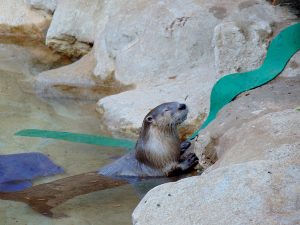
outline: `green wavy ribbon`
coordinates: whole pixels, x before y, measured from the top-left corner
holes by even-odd
[[[275,78],[284,68],[290,59],[300,48],[300,23],[297,23],[286,28],[277,35],[270,44],[266,57],[262,66],[255,70],[248,72],[231,74],[224,77],[217,81],[212,90],[210,101],[210,111],[208,117],[198,130],[193,133],[189,139],[194,139],[199,133],[203,129],[212,121],[216,118],[218,112],[227,104],[239,94],[262,85]],[[134,142],[130,140],[84,134],[80,134],[65,132],[52,131],[32,129],[18,131],[15,135],[21,136],[36,137],[50,138],[74,142],[90,144],[113,147],[132,148],[134,147]]]
[[[210,111],[208,117],[198,130],[193,133],[189,139],[194,139],[199,133],[203,129],[212,121],[216,118],[218,112],[227,104],[239,94],[262,85],[270,81],[282,72],[289,60],[296,52],[300,50],[300,23],[297,23],[286,28],[277,35],[270,44],[264,63],[259,68],[252,71],[227,75],[217,81],[212,90],[210,101]]]

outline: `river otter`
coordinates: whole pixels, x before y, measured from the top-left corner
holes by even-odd
[[[188,113],[188,109],[186,105],[175,102],[168,102],[160,105],[151,110],[144,118],[141,130],[134,151],[131,152],[112,163],[100,169],[99,174],[112,177],[128,178],[137,177],[141,178],[148,177],[169,176],[178,175],[186,172],[193,168],[198,163],[198,159],[194,153],[184,154],[184,150],[186,150],[188,146],[188,142],[184,142],[181,146],[177,130],[177,126],[183,122],[186,118]]]
[[[176,102],[170,102],[158,106],[149,112],[145,117],[135,149],[131,152],[112,163],[104,167],[97,172],[93,172],[81,174],[64,178],[47,183],[37,185],[19,192],[7,193],[0,193],[0,199],[19,201],[27,203],[34,210],[46,216],[53,217],[57,217],[62,215],[53,214],[52,209],[68,200],[77,196],[126,184],[148,177],[173,176],[188,172],[198,163],[198,159],[194,153],[188,153],[189,142],[187,141],[181,144],[177,132],[177,125],[183,122],[186,118],[188,110],[185,104],[180,104]]]

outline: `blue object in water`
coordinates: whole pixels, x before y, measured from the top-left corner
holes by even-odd
[[[27,188],[31,186],[31,180],[38,177],[49,176],[65,172],[63,169],[55,164],[46,156],[40,153],[32,153],[25,153],[4,155],[0,155],[0,192],[9,192],[20,191]]]
[[[13,181],[4,183],[0,183],[0,192],[14,192],[21,191],[32,186],[32,182],[30,180],[27,180],[23,181]]]

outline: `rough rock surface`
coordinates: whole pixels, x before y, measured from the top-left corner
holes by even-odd
[[[213,42],[215,58],[215,65],[217,69],[218,74],[225,74],[239,72],[246,69],[250,68],[254,68],[258,67],[261,63],[265,55],[268,43],[266,41],[270,36],[272,29],[269,23],[262,20],[258,22],[253,24],[246,22],[239,26],[236,22],[232,22],[222,23],[216,26],[214,32]],[[240,57],[242,56],[248,56],[246,57]]]
[[[113,94],[133,88],[130,85],[126,86],[121,84],[115,80],[113,76],[108,77],[104,80],[102,80],[93,76],[93,70],[95,66],[96,62],[93,50],[75,63],[54,69],[45,71],[39,74],[33,78],[34,84],[36,88],[37,94],[43,97],[50,98],[68,98],[84,100],[91,100],[96,101],[100,98],[104,96]]]
[[[168,183],[157,187],[151,190],[141,201],[133,213],[133,224],[138,225],[165,224],[180,225],[184,224],[197,225],[208,225],[215,224],[222,225],[247,224],[251,225],[260,224],[271,225],[280,224],[293,225],[299,223],[299,194],[300,176],[299,178],[300,169],[299,162],[287,161],[280,163],[272,161],[262,161],[258,160],[251,162],[224,167],[217,169],[199,177],[195,177],[181,180],[175,183]]]
[[[299,52],[295,54],[291,59],[280,76],[285,77],[295,77],[299,75],[300,73],[300,52]]]
[[[92,75],[92,71],[95,64],[95,60],[91,52],[83,57],[78,61],[70,65],[51,70],[45,71],[41,73],[34,78],[35,84],[36,89],[38,94],[43,97],[48,97],[67,98],[71,96],[76,98],[83,99],[89,98],[94,99],[98,97],[91,91],[96,87],[96,83],[93,79]]]
[[[34,39],[40,39],[40,40],[44,39],[44,33],[46,29],[47,29],[49,25],[51,20],[51,16],[47,13],[43,11],[31,10],[23,0],[0,0],[0,7],[1,11],[0,16],[0,37],[7,36],[16,36],[23,37]]]
[[[297,109],[300,102],[300,75],[292,78],[278,78],[266,85],[243,94],[234,101],[226,106],[218,115],[215,121],[210,124],[199,137],[195,145],[195,150],[204,167],[213,160],[217,161],[200,176],[185,179],[178,182],[165,184],[151,190],[142,200],[133,213],[133,224],[140,224],[285,224],[297,224],[300,220],[300,205],[298,200],[300,193],[300,113]]]
[[[82,0],[66,0],[62,1],[58,1],[57,7],[53,16],[53,20],[51,24],[47,33],[46,44],[52,48],[56,50],[69,56],[79,57],[85,54],[91,50],[91,44],[93,43],[98,17],[96,17],[97,13],[101,8],[102,2],[97,0],[88,1]]]
[[[297,108],[300,102],[300,76],[289,78],[282,78],[280,74],[278,78],[263,86],[242,94],[237,99],[226,106],[220,112],[217,119],[212,122],[208,127],[199,134],[198,140],[195,144],[195,148],[197,153],[202,159],[200,164],[205,168],[209,166],[216,161],[215,156],[221,157],[223,151],[227,149],[226,146],[220,145],[221,139],[226,133],[232,130],[238,134],[237,130],[246,123],[246,129],[250,129],[248,122],[272,112],[276,112],[288,109],[293,109]],[[278,138],[272,139],[267,136],[268,143],[277,143]],[[272,128],[266,126],[271,131],[267,132],[266,130],[263,132],[271,134],[276,131]],[[251,151],[254,151],[257,147],[261,151],[255,144]],[[245,130],[246,131],[241,131],[243,135],[249,131]],[[226,142],[230,145],[229,141],[226,138]],[[290,69],[286,68],[283,73]],[[279,128],[275,128],[277,133]],[[264,147],[264,144],[259,146]]]
[[[70,63],[70,59],[55,52],[45,45],[46,32],[51,21],[52,16],[48,10],[44,10],[36,9],[39,7],[32,7],[36,4],[43,3],[52,5],[54,1],[50,0],[49,1],[29,0],[28,1],[22,0],[4,0],[0,2],[0,7],[1,11],[0,16],[0,61],[1,67],[14,72],[20,72],[29,75],[28,78],[41,72],[42,71]]]
[[[179,74],[176,76],[170,76],[168,83],[157,84],[153,87],[149,85],[151,88],[147,87],[139,88],[103,98],[99,101],[96,110],[103,115],[107,126],[113,133],[118,134],[137,135],[138,129],[141,126],[143,119],[147,112],[156,106],[164,102],[177,101],[184,102],[189,106],[190,110],[188,117],[188,121],[198,125],[204,119],[207,108],[206,108],[209,104],[208,94],[210,91],[210,83],[213,83],[206,77],[204,71],[201,75],[197,74],[191,75],[187,78],[184,74]],[[196,129],[193,125],[191,129]]]
[[[57,0],[25,0],[27,4],[29,4],[32,8],[37,9],[45,10],[46,12],[50,12],[52,13],[55,9],[57,4]]]
[[[146,1],[129,3],[119,10],[116,16],[112,16],[105,28],[97,37],[95,41],[97,65],[94,71],[95,75],[104,78],[109,74],[114,72],[116,79],[122,83],[135,85],[137,89],[100,99],[98,103],[98,108],[109,128],[115,132],[120,131],[131,131],[136,132],[142,121],[142,117],[148,110],[163,102],[170,101],[185,101],[190,107],[190,115],[188,119],[188,123],[198,124],[199,115],[205,115],[208,111],[210,90],[217,79],[224,73],[254,69],[262,62],[271,34],[278,32],[278,26],[273,26],[283,20],[288,24],[287,18],[293,18],[285,9],[273,7],[265,1],[227,1],[221,4],[217,1],[190,1]],[[120,110],[120,105],[125,108]]]
[[[70,63],[68,59],[66,59],[55,53],[48,48],[40,42],[29,42],[25,45],[21,46],[10,44],[0,44],[0,67],[4,70],[12,72],[21,73],[25,74],[29,78],[38,74],[42,71],[47,70],[56,66],[65,64]]]
[[[128,0],[118,0],[106,1],[92,0],[88,1],[82,0],[66,0],[62,1],[58,1],[53,18],[53,19],[47,34],[47,44],[58,51],[70,56],[78,57],[83,55],[90,51],[97,34],[102,32],[106,25],[110,16],[115,14],[122,6],[127,4]],[[33,0],[36,1],[44,2],[40,0]]]

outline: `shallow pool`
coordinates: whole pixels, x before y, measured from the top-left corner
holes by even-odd
[[[49,99],[43,99],[36,96],[28,80],[43,68],[40,64],[37,69],[27,61],[26,48],[22,47],[22,51],[15,51],[18,46],[10,45],[0,45],[0,154],[28,152],[40,152],[46,154],[56,163],[65,169],[65,174],[35,180],[33,185],[52,181],[60,178],[96,170],[106,164],[125,153],[123,149],[102,148],[98,146],[38,138],[20,137],[14,136],[14,133],[20,130],[32,128],[94,134],[107,134],[100,127],[100,121],[95,110],[95,102],[84,101]],[[64,225],[131,224],[131,214],[140,199],[132,186],[126,185],[119,187],[78,196],[58,206],[53,211],[58,213],[62,212],[67,216],[60,218],[48,218],[34,211],[24,203],[0,200],[0,225],[49,225]]]

